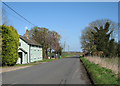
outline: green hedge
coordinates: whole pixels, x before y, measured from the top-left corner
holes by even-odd
[[[2,30],[2,64],[3,66],[6,65],[10,66],[15,65],[17,61],[19,56],[18,57],[18,52],[19,40],[19,36],[17,32],[12,26],[7,26],[3,25],[1,26]]]
[[[97,64],[92,63],[84,58],[82,57],[80,57],[81,60],[85,66],[93,81],[95,85],[102,84],[106,85],[107,84],[120,85],[119,81],[118,83],[118,78],[117,77],[112,71],[112,70],[101,67]]]

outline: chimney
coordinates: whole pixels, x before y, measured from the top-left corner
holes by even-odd
[[[27,27],[25,27],[26,31],[25,36],[28,40],[29,38],[29,32]]]

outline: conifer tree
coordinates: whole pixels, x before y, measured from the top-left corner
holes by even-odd
[[[15,65],[18,59],[18,50],[19,40],[19,36],[17,32],[14,28],[15,27],[9,26],[2,25],[1,29],[2,27],[2,65],[6,65],[10,66]]]
[[[110,36],[113,31],[109,31],[109,29],[110,23],[108,22],[106,22],[104,28],[102,27],[104,26],[100,26],[98,29],[98,27],[94,27],[94,30],[95,28],[96,32],[91,32],[93,35],[95,40],[94,41],[95,46],[96,44],[96,49],[99,51],[103,51],[105,56],[108,57],[110,56],[110,53],[112,53],[112,48],[114,44],[114,39],[110,39]]]

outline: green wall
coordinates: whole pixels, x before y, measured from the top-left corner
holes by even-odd
[[[30,49],[30,56],[31,62],[38,61],[39,60],[43,60],[42,57],[42,48],[37,46],[31,46]]]

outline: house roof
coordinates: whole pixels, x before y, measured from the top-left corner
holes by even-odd
[[[43,46],[41,45],[34,40],[35,39],[25,37],[23,36],[19,36],[19,37],[30,45]]]
[[[19,48],[19,50],[21,50],[26,53],[27,53],[23,48]]]

